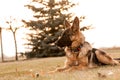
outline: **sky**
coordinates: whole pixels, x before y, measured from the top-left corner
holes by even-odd
[[[29,0],[0,0],[0,18],[4,18],[2,19],[6,18],[10,18],[8,17],[11,16],[18,19],[19,20],[22,18],[28,18],[29,20],[30,16],[29,14],[28,16],[28,13],[31,14],[31,12],[27,10],[28,9],[23,6],[31,1]]]
[[[80,2],[78,7],[76,8],[75,12],[77,16],[82,15],[86,16],[86,21],[85,19],[83,23],[81,23],[81,25],[84,24],[84,25],[88,24],[89,26],[91,23],[93,28],[94,26],[94,29],[87,31],[84,32],[85,38],[86,36],[86,41],[90,42],[93,46],[94,47],[111,47],[120,46],[120,36],[119,38],[120,32],[120,21],[119,23],[120,19],[120,11],[119,11],[120,9],[119,0],[79,0],[79,2]]]
[[[0,0],[0,27],[4,28],[3,30],[2,28],[3,42],[3,49],[4,49],[3,51],[4,55],[9,56],[7,57],[12,56],[16,55],[15,54],[14,43],[13,39],[12,35],[13,36],[10,30],[8,30],[4,29],[8,27],[9,26],[5,23],[6,21],[7,19],[9,22],[11,16],[13,18],[11,19],[16,19],[16,21],[13,25],[15,26],[13,27],[18,27],[24,25],[20,22],[22,18],[23,19],[24,19],[28,20],[32,18],[32,11],[31,11],[24,7],[24,5],[30,2],[30,0]],[[21,28],[19,29],[18,29],[16,33],[17,33],[18,37],[17,35],[17,40],[18,52],[23,52],[25,51],[25,47],[24,49],[23,45],[25,42],[26,41],[21,38],[23,38],[25,33],[27,32],[26,29]],[[16,23],[18,24],[15,24]]]
[[[86,19],[81,23],[81,26],[92,25],[93,29],[83,32],[86,38],[86,41],[90,42],[94,48],[95,47],[99,48],[102,47],[109,47],[120,46],[120,36],[119,38],[120,33],[119,29],[120,25],[120,9],[119,0],[73,0],[71,1],[79,2],[79,6],[78,6],[71,10],[76,14],[74,15],[79,17],[82,16],[86,16]],[[31,19],[32,12],[23,6],[26,4],[30,2],[30,0],[0,0],[0,26],[4,27],[8,26],[5,24],[5,20],[9,19],[10,16],[17,19],[18,21],[24,18],[27,19]],[[9,32],[4,30],[3,35],[4,46],[5,48],[4,53],[8,55],[8,56],[13,56],[14,50],[13,43],[11,41],[13,40],[9,37],[13,35]],[[23,42],[21,38],[19,37],[17,38],[18,42],[19,51],[24,51],[24,48],[22,46],[23,43],[20,42]],[[19,29],[18,34],[19,36],[23,36],[23,34],[21,34],[25,32],[26,31],[22,29],[21,32]],[[21,24],[20,22],[19,27]],[[9,55],[8,54],[9,51]]]

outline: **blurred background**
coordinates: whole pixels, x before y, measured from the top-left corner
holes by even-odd
[[[1,44],[0,53],[1,60],[3,61],[7,58],[12,57],[14,57],[17,61],[20,56],[22,57],[24,56],[28,58],[32,58],[37,57],[37,58],[59,56],[64,56],[64,50],[57,47],[54,43],[58,38],[61,34],[64,29],[64,24],[63,24],[65,19],[71,22],[75,16],[78,16],[82,22],[80,24],[80,28],[87,27],[88,29],[82,32],[86,36],[86,41],[90,42],[93,47],[100,48],[119,48],[120,46],[119,29],[120,23],[119,25],[120,14],[119,10],[120,6],[118,0],[0,0],[0,40]],[[82,17],[86,17],[84,19],[80,18]]]

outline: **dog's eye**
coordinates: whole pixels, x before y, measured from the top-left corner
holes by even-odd
[[[69,37],[70,36],[74,34],[72,32],[68,32]]]
[[[77,32],[72,32],[71,35],[75,35],[76,33]]]

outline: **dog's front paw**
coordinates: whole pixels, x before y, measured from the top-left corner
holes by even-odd
[[[47,74],[51,74],[57,72],[61,72],[65,70],[62,68],[56,68],[55,70],[47,72],[49,73]]]
[[[65,70],[64,68],[57,68],[56,70],[57,72],[61,72]]]

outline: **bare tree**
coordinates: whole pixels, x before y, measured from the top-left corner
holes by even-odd
[[[15,19],[11,19],[11,18],[10,16],[10,21],[6,21],[6,22],[9,26],[9,28],[7,29],[11,30],[11,31],[13,35],[15,46],[15,60],[17,61],[18,60],[17,51],[17,45],[16,36],[16,32],[19,28],[20,27],[16,27],[12,26],[13,21],[17,21]]]

